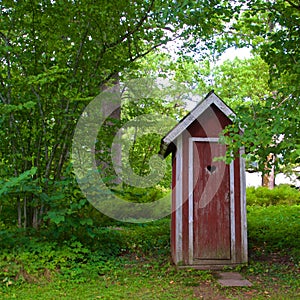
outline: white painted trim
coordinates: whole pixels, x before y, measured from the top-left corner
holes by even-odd
[[[194,138],[189,138],[194,142],[217,142],[217,143],[219,142],[219,138],[209,137],[205,138],[199,137],[192,137]]]
[[[240,153],[240,193],[241,219],[241,246],[242,256],[241,258],[243,263],[247,263],[248,261],[248,252],[247,231],[247,218],[246,197],[246,181],[245,164],[245,160],[242,156],[245,152],[245,148],[240,148],[239,155]]]
[[[179,123],[162,139],[165,144],[169,144],[173,141],[190,125],[200,116],[213,104],[217,106],[226,116],[230,118],[230,116],[234,117],[235,113],[216,95],[212,93],[203,100],[191,111],[189,115]]]
[[[193,215],[193,184],[194,186],[193,177],[193,138],[189,138],[189,165],[188,176],[188,180],[189,188],[188,186],[189,198],[188,208],[189,212],[189,224],[188,222],[189,230],[189,237],[188,239],[189,243],[188,247],[189,251],[189,264],[192,265],[193,263],[194,255],[193,230],[193,224],[194,220]]]
[[[231,236],[231,262],[234,263],[236,262],[236,241],[235,222],[235,203],[234,184],[234,162],[233,160],[230,164],[229,168],[230,186],[230,216]]]
[[[176,178],[175,182],[176,202],[176,216],[175,241],[176,261],[177,263],[183,260],[182,245],[182,221],[183,223],[182,214],[182,179],[183,181],[182,174],[182,170],[183,160],[182,155],[183,157],[182,135],[177,138],[176,143],[177,148],[176,155]]]

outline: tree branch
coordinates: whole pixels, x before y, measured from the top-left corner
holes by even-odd
[[[144,15],[140,20],[136,26],[132,30],[128,31],[122,36],[114,42],[109,44],[105,45],[105,48],[112,48],[116,46],[132,35],[140,29],[140,28],[147,19],[150,12],[154,4],[155,0],[152,0],[147,10]]]
[[[290,0],[286,0],[286,2],[287,2],[294,8],[298,10],[300,10],[300,5],[295,4],[295,3]]]
[[[91,22],[88,22],[86,30],[83,35],[83,37],[80,43],[80,45],[76,55],[75,63],[73,72],[73,76],[75,76],[77,72],[77,70],[79,63],[80,58],[82,53],[84,42],[86,39],[89,31],[90,23]]]

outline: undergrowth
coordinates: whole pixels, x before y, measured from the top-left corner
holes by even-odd
[[[150,281],[159,286],[160,280],[164,282],[160,289],[168,292],[171,298],[175,295],[179,297],[185,288],[192,288],[199,285],[199,280],[213,282],[211,272],[179,271],[171,264],[170,255],[170,218],[165,218],[156,222],[141,224],[128,224],[117,222],[111,222],[105,226],[94,227],[88,232],[78,230],[69,235],[57,236],[49,227],[38,232],[7,229],[1,227],[0,236],[0,294],[7,295],[22,289],[29,285],[48,286],[55,284],[69,284],[72,290],[74,284],[92,284],[99,281],[104,290],[109,286],[113,286],[116,291],[120,291],[122,286],[132,288],[132,293],[137,295],[141,284],[147,293],[151,293]],[[298,200],[293,196],[293,200],[286,198],[285,202],[293,203],[293,205],[277,205],[283,201],[274,201],[258,200],[247,207],[248,229],[248,239],[250,258],[249,265],[240,269],[246,275],[262,281],[264,285],[272,285],[274,281],[280,286],[288,286],[293,293],[299,288],[299,275],[298,271],[300,263],[300,206],[296,204]],[[180,286],[170,288],[175,281],[180,282]],[[264,195],[261,189],[255,196]]]
[[[133,257],[138,260],[147,257],[168,257],[169,247],[169,220],[164,220],[149,224],[114,226],[94,229],[93,238],[87,235],[86,242],[73,235],[69,240],[62,240],[49,239],[49,233],[45,231],[36,236],[21,231],[17,232],[2,231],[0,237],[1,244],[0,265],[0,282],[9,285],[14,283],[31,282],[35,282],[46,274],[48,278],[52,276],[60,276],[81,282],[97,277],[99,274],[118,266],[117,260],[126,257]]]

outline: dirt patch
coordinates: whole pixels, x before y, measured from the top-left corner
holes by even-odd
[[[257,255],[252,254],[251,257],[253,260],[261,262],[276,263],[292,266],[294,266],[294,264],[289,255],[278,252],[269,253],[263,252],[262,252]]]
[[[194,287],[194,290],[193,295],[198,298],[201,299],[209,299],[213,300],[215,299],[222,300],[226,300],[228,299],[225,295],[220,292],[217,286],[215,286],[210,282],[204,282],[206,283],[201,283],[198,287]]]
[[[50,270],[46,268],[43,273],[44,278],[49,282],[51,281],[52,275]]]
[[[22,278],[24,278],[22,279],[29,283],[37,283],[38,281],[38,279],[34,276],[28,273],[26,270],[22,269],[22,271],[21,269],[15,278],[15,282],[16,281]]]

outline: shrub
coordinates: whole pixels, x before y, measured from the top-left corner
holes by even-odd
[[[129,202],[142,203],[147,203],[156,201],[163,197],[170,192],[169,191],[169,190],[164,188],[160,186],[151,187],[147,188],[142,188],[129,186],[121,187],[121,186],[116,189],[112,190],[118,196]]]
[[[260,187],[256,188],[252,187],[247,188],[247,204],[251,206],[252,205],[266,206],[273,205],[291,205],[300,204],[300,192],[294,188],[293,188],[288,185],[280,185],[271,190],[265,187]]]

